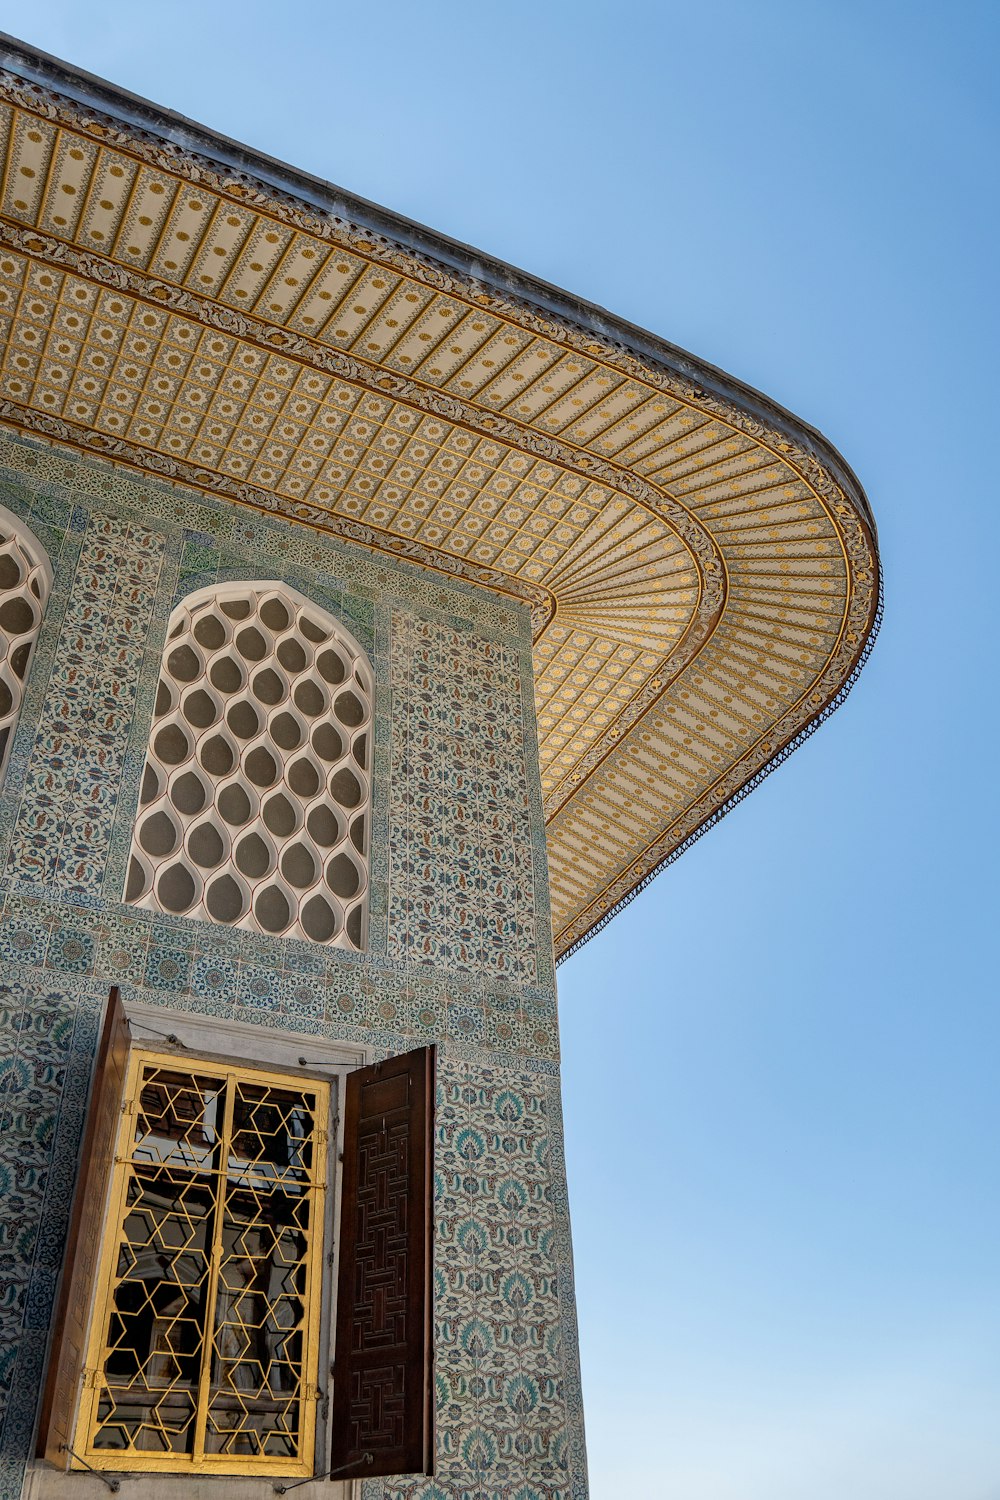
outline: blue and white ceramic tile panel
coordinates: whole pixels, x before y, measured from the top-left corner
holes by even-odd
[[[53,658],[54,666],[39,716],[7,862],[7,875],[14,883],[55,884],[75,895],[99,895],[103,885],[110,824],[114,813],[166,538],[147,527],[95,511],[73,517],[83,533]]]
[[[454,584],[295,526],[0,433],[0,501],[28,524],[49,555],[55,576],[0,797],[0,1500],[18,1500],[29,1452],[100,1016],[111,983],[147,1003],[361,1043],[385,1056],[432,1040],[439,1043],[435,1248],[438,1477],[364,1484],[367,1500],[586,1500],[586,1476],[561,1125],[554,979],[527,615],[472,586]],[[369,951],[363,955],[140,911],[120,903],[167,619],[178,598],[209,583],[239,579],[281,579],[340,618],[369,655],[376,679]]]
[[[517,647],[397,610],[392,619],[391,664],[393,765],[404,773],[390,778],[389,857],[393,904],[389,932],[389,956],[495,973],[530,982],[535,978],[535,902],[528,778],[522,722]]]

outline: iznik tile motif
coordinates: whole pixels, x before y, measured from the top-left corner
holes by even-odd
[[[558,1046],[541,805],[531,700],[529,622],[523,609],[298,528],[0,436],[0,502],[26,521],[48,552],[56,572],[0,797],[0,860],[10,844],[0,890],[0,1403],[0,1500],[19,1500],[33,1432],[99,1022],[109,988],[162,1009],[164,1033],[176,1011],[363,1045],[376,1057],[438,1042],[440,1092],[436,1150],[436,1320],[439,1454],[435,1481],[366,1482],[365,1500],[586,1500],[586,1479],[559,1103]],[[370,932],[367,952],[358,953],[125,906],[120,902],[168,617],[181,596],[217,580],[282,580],[343,621],[368,652],[375,678]]]
[[[296,940],[280,941],[210,923],[166,916],[116,904],[99,909],[70,905],[55,892],[32,896],[10,893],[0,905],[0,977],[23,968],[100,981],[104,996],[112,983],[137,1001],[305,1031],[315,1028],[397,1052],[436,1039],[487,1057],[530,1062],[539,1071],[555,1074],[559,1069],[555,995],[546,986],[526,986],[502,977],[445,971],[433,965],[416,966],[369,953],[362,955]]]
[[[389,845],[392,903],[389,933],[390,955],[534,980],[536,935],[531,823],[517,654],[502,642],[395,611],[392,622],[391,661],[393,774],[390,781]]]
[[[561,1278],[571,1275],[557,1229],[550,1118],[546,1090],[534,1075],[448,1062],[441,1070],[436,1123],[435,1343],[438,1444],[436,1481],[407,1485],[385,1484],[385,1500],[429,1500],[430,1496],[516,1495],[526,1500],[567,1500],[582,1492],[574,1486],[567,1436],[567,1385],[564,1372]]]
[[[45,981],[7,980],[8,966],[4,963],[0,983],[0,1241],[0,1497],[20,1495],[21,1475],[34,1424],[52,1303],[60,1271],[101,1003],[92,992]]]
[[[88,517],[75,577],[55,653],[55,669],[42,713],[7,863],[7,875],[37,883],[56,883],[75,893],[100,891],[157,580],[164,552],[164,537],[144,526],[96,512]]]

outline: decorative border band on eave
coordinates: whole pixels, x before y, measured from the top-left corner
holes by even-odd
[[[0,219],[0,243],[14,252],[165,312],[174,314],[288,360],[466,430],[606,487],[645,509],[673,532],[689,554],[700,580],[699,627],[692,633],[702,638],[722,608],[726,571],[720,550],[708,528],[670,492],[624,467],[498,412],[484,411],[432,386],[267,322],[103,256],[10,220]],[[536,637],[554,613],[553,595],[546,587],[463,559],[416,540],[405,539],[339,516],[325,507],[290,499],[103,432],[86,431],[64,417],[35,416],[33,409],[6,402],[7,419],[76,446],[229,498],[263,511],[282,514],[365,545],[399,555],[529,603]],[[467,292],[453,294],[460,300],[469,300]]]
[[[597,308],[433,233],[164,112],[100,81],[76,76],[62,64],[14,44],[1,56],[16,68],[8,95],[24,109],[84,130],[107,146],[159,166],[334,244],[520,326],[657,390],[707,417],[713,417],[796,471],[837,525],[860,536],[846,631],[806,701],[800,699],[729,771],[723,784],[708,790],[672,828],[667,829],[564,930],[571,952],[766,774],[839,703],[868,653],[881,610],[881,577],[875,590],[872,576],[878,569],[874,527],[863,491],[846,464],[818,433],[765,397],[671,345]],[[663,496],[650,497],[647,482],[626,471],[603,481],[662,515]],[[541,442],[547,458],[560,462],[551,445],[559,440],[529,430],[529,451]],[[572,463],[598,479],[602,459],[575,454]],[[281,347],[287,331],[267,324],[267,345]],[[106,261],[108,283],[119,286],[125,267]],[[188,295],[170,283],[157,284],[165,298]],[[500,414],[490,414],[488,434],[506,440],[495,424]],[[656,860],[672,833],[678,846]],[[71,99],[52,93],[48,85],[71,89]],[[60,260],[74,247],[55,241]],[[344,377],[364,384],[360,367]],[[432,402],[431,387],[422,387],[421,402]],[[728,793],[741,774],[747,782]],[[776,753],[772,744],[784,734],[785,740]],[[246,501],[269,510],[255,497]]]
[[[876,606],[863,648],[852,670],[837,692],[815,716],[789,740],[729,798],[703,821],[584,932],[573,939],[568,947],[559,952],[557,939],[555,963],[558,967],[598,934],[656,878],[740,803],[797,749],[844,703],[858,679],[874,648],[881,627],[884,610],[883,572],[879,561]]]
[[[805,482],[828,496],[841,486],[856,498],[866,523],[874,530],[874,522],[859,484],[842,458],[819,433],[761,393],[663,339],[513,267],[268,158],[136,98],[102,80],[88,80],[111,99],[73,98],[8,67],[22,56],[29,72],[58,73],[65,89],[64,65],[8,39],[8,54],[0,67],[0,91],[14,106],[71,129],[160,170],[175,174],[246,207],[271,214],[300,232],[349,251],[498,317],[504,318],[579,355],[602,361],[625,378],[645,380],[681,403],[714,417],[797,466]],[[582,469],[658,512],[662,492],[636,474],[587,452]],[[207,147],[218,138],[219,154],[210,156],[178,142],[177,136],[197,136]],[[292,192],[268,180],[275,168],[313,192]],[[500,427],[484,424],[484,436],[505,439]],[[550,448],[531,449],[538,457],[561,461]],[[542,444],[560,443],[550,434],[531,433]],[[509,424],[514,420],[490,411],[489,420]],[[164,290],[190,293],[178,284],[162,283]],[[111,261],[115,277],[130,267]],[[232,167],[234,152],[244,160],[245,168]],[[122,114],[108,114],[109,103],[120,104]],[[164,135],[149,128],[162,117]],[[134,114],[139,109],[149,119],[135,124]]]

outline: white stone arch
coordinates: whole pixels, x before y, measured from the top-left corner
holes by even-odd
[[[46,553],[30,529],[10,511],[0,505],[0,781],[4,775],[22,702],[28,669],[52,584],[52,569]]]
[[[178,603],[169,619],[124,899],[140,907],[363,951],[367,939],[374,676],[364,651],[333,616],[282,582],[231,582],[198,590]]]

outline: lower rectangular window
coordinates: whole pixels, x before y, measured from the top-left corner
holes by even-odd
[[[313,1473],[314,1458],[329,1108],[329,1085],[322,1081],[135,1050],[130,1056],[97,1283],[101,1289],[91,1326],[74,1450],[97,1468],[235,1473]]]
[[[134,1044],[133,1028],[162,1033],[137,1006],[129,1013],[114,989],[105,1010],[42,1399],[37,1452],[49,1471],[93,1469],[123,1473],[362,1478],[434,1472],[431,1319],[434,1047],[426,1047],[368,1064],[330,1057],[337,1045],[187,1015],[155,1050]]]

